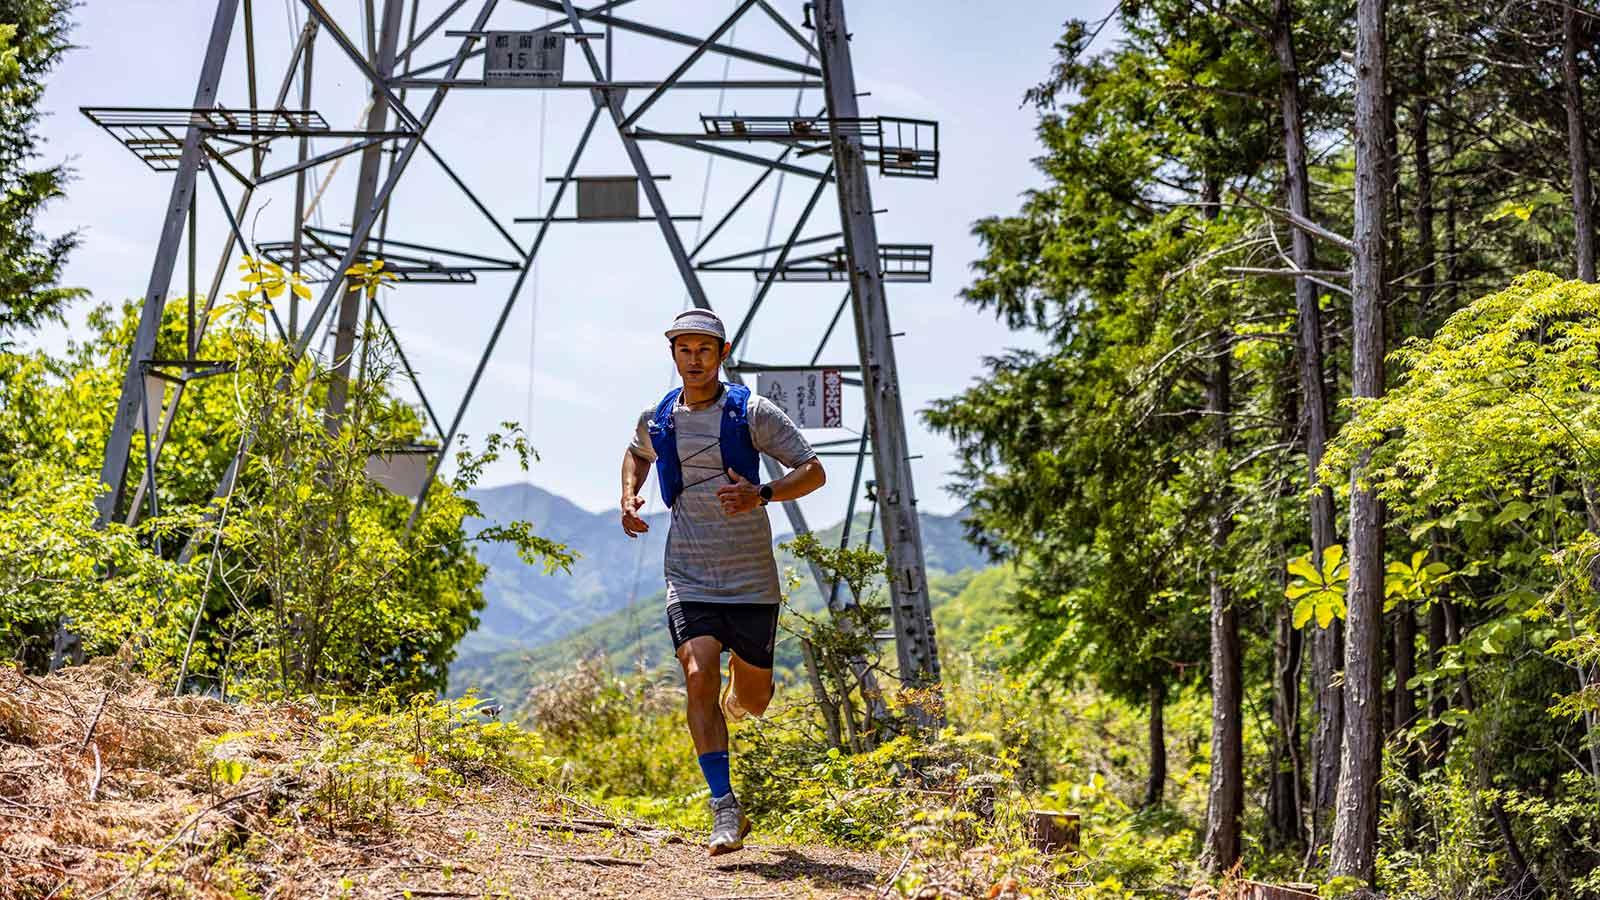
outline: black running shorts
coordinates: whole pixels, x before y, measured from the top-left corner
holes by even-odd
[[[780,608],[776,603],[728,603],[678,602],[667,606],[667,623],[675,651],[691,638],[705,636],[716,638],[724,649],[732,651],[743,661],[755,667],[769,669],[773,666],[775,640]]]

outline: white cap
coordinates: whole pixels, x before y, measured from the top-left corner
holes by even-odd
[[[725,327],[721,319],[714,313],[708,310],[692,309],[680,313],[665,334],[669,340],[681,335],[698,334],[714,337],[720,342],[726,343]]]

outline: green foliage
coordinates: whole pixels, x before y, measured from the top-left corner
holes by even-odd
[[[453,799],[461,789],[504,781],[531,788],[548,787],[558,772],[560,761],[546,753],[543,740],[519,726],[486,717],[475,695],[442,702],[425,693],[400,702],[382,695],[337,705],[315,719],[316,745],[275,765],[259,759],[282,759],[282,753],[251,754],[250,750],[285,739],[280,732],[226,732],[203,745],[198,763],[206,783],[220,796],[257,770],[271,779],[295,778],[310,789],[310,812],[332,824],[374,823],[388,828],[398,807],[419,808]]]
[[[886,560],[884,554],[867,545],[857,545],[849,547],[834,547],[822,545],[815,534],[808,532],[797,536],[781,546],[798,560],[812,564],[821,570],[828,580],[836,579],[844,584],[852,595],[866,601],[870,588],[876,587],[877,580],[887,577]]]
[[[0,507],[0,562],[10,582],[0,600],[0,651],[42,666],[58,618],[68,616],[91,654],[109,652],[128,641],[144,670],[168,678],[181,667],[195,684],[234,694],[351,693],[386,688],[404,693],[442,690],[457,641],[476,624],[483,570],[473,557],[474,542],[501,541],[553,571],[568,569],[573,554],[519,521],[467,535],[462,523],[479,512],[464,495],[491,461],[509,453],[526,467],[534,453],[515,426],[486,437],[478,450],[463,441],[452,477],[435,483],[421,515],[407,527],[413,504],[377,485],[367,475],[368,460],[421,437],[420,415],[389,392],[393,366],[377,340],[366,342],[342,420],[333,428],[323,410],[334,375],[319,359],[289,360],[289,349],[267,335],[266,304],[276,296],[308,289],[276,265],[247,258],[240,268],[246,285],[211,311],[198,354],[235,362],[233,373],[185,384],[182,406],[161,450],[156,494],[162,514],[151,518],[144,493],[136,526],[124,526],[125,508],[103,529],[96,528],[96,474],[137,317],[130,304],[119,318],[103,307],[90,315],[90,338],[54,360],[40,353],[0,355],[0,483],[10,486]],[[184,357],[184,318],[173,305],[167,309],[157,340],[156,356]],[[134,435],[127,498],[144,479],[145,435]],[[249,449],[225,499],[212,500],[213,489],[242,445]],[[387,274],[374,264],[366,300]],[[176,561],[186,544],[194,550],[190,563]]]
[[[1575,666],[1579,684],[1557,708],[1568,713],[1594,712],[1594,648],[1600,624],[1593,598],[1594,537],[1588,533],[1584,495],[1599,474],[1600,420],[1593,349],[1600,340],[1600,286],[1532,272],[1452,315],[1433,337],[1413,339],[1392,355],[1402,372],[1396,385],[1384,399],[1355,404],[1356,416],[1332,447],[1323,472],[1332,481],[1362,452],[1372,456],[1369,478],[1397,516],[1414,534],[1455,533],[1465,560],[1454,572],[1443,559],[1423,566],[1424,554],[1390,566],[1389,593],[1414,602],[1458,582],[1474,593],[1488,616],[1459,650],[1460,663],[1481,662],[1521,646],[1556,654]]]
[[[177,630],[180,626],[170,610],[153,601],[159,588],[195,590],[194,575],[151,552],[141,539],[170,528],[168,518],[131,528],[115,523],[104,529],[97,528],[94,501],[98,491],[94,478],[69,472],[51,461],[19,460],[10,473],[9,487],[0,501],[0,645],[11,657],[37,663],[46,659],[57,618],[66,611],[93,646],[108,650],[127,635]],[[106,580],[99,576],[103,566],[112,568],[118,576]]]
[[[1010,600],[1017,581],[1017,573],[1012,566],[995,566],[976,573],[948,600],[940,603],[936,596],[933,610],[936,633],[943,658],[955,659],[968,654],[981,663],[997,664],[1011,656],[1011,646],[1017,635],[1019,624]]]
[[[1178,758],[1168,805],[1152,810],[1138,809],[1148,765],[1141,712],[1090,688],[1068,689],[1050,678],[998,671],[956,655],[948,659],[944,692],[949,725],[937,734],[899,734],[862,753],[828,745],[822,716],[801,676],[780,682],[776,701],[767,714],[732,727],[734,787],[765,840],[916,850],[902,885],[914,894],[917,886],[977,871],[988,873],[979,894],[1010,870],[1034,887],[1067,882],[1095,884],[1088,896],[1109,897],[1187,877],[1204,801],[1206,697],[1188,690],[1169,705],[1169,741]],[[544,739],[547,751],[570,762],[561,776],[596,802],[668,825],[692,829],[706,828],[705,793],[684,722],[682,689],[641,675],[617,676],[590,659],[538,688],[528,704],[530,726]],[[1045,859],[1027,846],[1022,813],[1035,807],[1081,812],[1086,853]]]
[[[1596,383],[1600,288],[1536,273],[1505,282],[1528,267],[1568,267],[1573,243],[1571,200],[1539,172],[1569,170],[1561,70],[1519,61],[1561,46],[1556,16],[1479,4],[1388,9],[1390,113],[1396,126],[1384,330],[1406,344],[1393,358],[1391,394],[1331,410],[1336,440],[1316,474],[1303,385],[1316,378],[1336,404],[1352,372],[1342,243],[1318,238],[1315,311],[1322,325],[1322,370],[1308,372],[1288,258],[1295,232],[1281,212],[1287,187],[1279,86],[1296,87],[1310,156],[1311,219],[1330,232],[1353,233],[1347,51],[1352,4],[1279,4],[1292,27],[1297,70],[1277,71],[1265,6],[1154,1],[1118,5],[1106,23],[1068,22],[1052,76],[1027,96],[1038,105],[1042,183],[1012,212],[974,225],[984,249],[964,299],[1016,328],[1043,334],[1043,348],[996,353],[975,385],[925,412],[925,420],[956,443],[972,538],[1017,573],[1006,591],[1016,618],[1011,664],[1065,684],[1091,683],[1132,704],[1206,671],[1207,602],[1226,601],[1240,619],[1247,745],[1253,718],[1278,744],[1271,761],[1246,755],[1245,792],[1304,825],[1311,705],[1294,677],[1314,670],[1289,626],[1336,628],[1350,584],[1336,521],[1326,554],[1310,553],[1306,485],[1314,476],[1346,498],[1357,460],[1388,506],[1384,661],[1398,673],[1383,684],[1384,730],[1415,767],[1456,774],[1466,791],[1503,791],[1565,804],[1570,771],[1600,772],[1600,575]],[[1479,827],[1473,838],[1497,849],[1460,865],[1503,878],[1518,833],[1543,891],[1566,895],[1593,859],[1565,869],[1531,851],[1537,812],[1507,800],[1510,836]],[[1251,799],[1244,819],[1246,870],[1296,871],[1304,827],[1259,821]],[[1420,804],[1399,790],[1382,798],[1403,834]],[[1591,78],[1595,61],[1580,53],[1579,81]],[[1510,112],[1534,97],[1543,114]],[[1118,37],[1093,47],[1108,22]],[[1593,92],[1575,115],[1592,119]]]
[[[13,334],[58,319],[66,303],[85,294],[84,290],[58,287],[62,267],[79,240],[76,231],[50,238],[40,232],[35,223],[46,204],[62,195],[69,173],[64,165],[32,168],[40,153],[37,132],[45,78],[67,52],[72,0],[3,0],[0,4],[0,350],[5,350]]]
[[[1600,849],[1600,836],[1593,830],[1595,803],[1600,800],[1593,783],[1577,772],[1565,773],[1556,798],[1540,796],[1536,792],[1475,787],[1471,774],[1455,767],[1429,774],[1421,783],[1411,782],[1391,765],[1385,776],[1385,789],[1400,791],[1409,799],[1408,807],[1390,807],[1381,825],[1380,881],[1397,900],[1432,900],[1436,898],[1475,900],[1504,896],[1510,886],[1501,836],[1485,825],[1493,819],[1492,805],[1499,804],[1513,819],[1525,852],[1534,854],[1546,878],[1570,886],[1567,897],[1600,897],[1600,887],[1587,864]]]
[[[1421,607],[1442,591],[1445,584],[1455,575],[1444,562],[1426,562],[1429,552],[1420,550],[1413,553],[1409,562],[1392,560],[1387,566],[1385,580],[1386,611],[1393,610],[1399,604]]]
[[[1408,522],[1424,522],[1429,512],[1483,499],[1486,489],[1500,488],[1499,525],[1521,522],[1539,508],[1517,493],[1518,485],[1549,485],[1552,478],[1579,479],[1600,471],[1600,407],[1596,401],[1593,349],[1600,336],[1600,287],[1536,272],[1519,277],[1507,289],[1484,297],[1451,316],[1433,337],[1412,340],[1391,355],[1401,377],[1385,398],[1351,403],[1356,415],[1331,448],[1324,470],[1327,481],[1337,482],[1360,452],[1374,453],[1370,477],[1390,507]]]
[[[1296,629],[1304,628],[1314,615],[1318,628],[1327,628],[1336,619],[1343,620],[1346,610],[1344,598],[1349,578],[1349,570],[1342,545],[1331,545],[1325,549],[1320,564],[1313,561],[1311,552],[1291,560],[1286,568],[1291,578],[1284,592],[1286,598],[1294,601],[1293,624]]]
[[[866,544],[847,548],[826,548],[811,534],[803,534],[781,546],[820,573],[825,583],[844,583],[855,603],[844,602],[813,618],[791,607],[781,625],[797,638],[814,700],[824,719],[829,747],[864,752],[876,746],[883,735],[909,727],[909,722],[889,719],[884,687],[871,673],[879,668],[881,649],[874,636],[888,627],[889,618],[880,598],[887,572],[885,555]],[[791,571],[790,591],[800,582],[800,575]]]
[[[622,677],[607,670],[597,658],[582,658],[575,667],[536,686],[522,708],[529,724],[545,739],[552,753],[571,761],[561,777],[600,802],[673,826],[699,828],[710,824],[702,803],[691,801],[705,796],[705,785],[693,763],[696,753],[683,722],[683,694],[644,674]]]

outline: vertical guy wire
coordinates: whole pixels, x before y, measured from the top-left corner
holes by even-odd
[[[647,538],[640,540],[635,562],[633,582],[626,608],[633,627],[636,667],[642,674],[646,664],[639,613],[636,607]],[[716,157],[708,153],[694,237],[690,245],[698,245],[704,225],[704,214],[707,206],[712,173]],[[666,371],[666,391],[671,389],[676,370],[669,355]],[[718,87],[717,115],[721,115],[725,109],[726,88]],[[654,507],[657,492],[649,492],[642,515],[649,516]],[[730,71],[731,57],[725,55],[721,81],[727,82]],[[680,308],[680,312],[689,308],[692,300],[686,290]],[[732,46],[736,39],[738,22],[729,31],[728,42]]]
[[[537,324],[540,293],[540,273],[541,265],[537,260],[532,264],[530,295],[528,362],[527,367],[525,432],[531,436],[534,408],[534,388],[537,338],[538,334]],[[546,172],[547,120],[548,90],[539,90],[539,142],[537,158],[536,199],[535,209],[544,209],[543,197]],[[545,26],[549,25],[551,18],[550,10],[545,11]]]

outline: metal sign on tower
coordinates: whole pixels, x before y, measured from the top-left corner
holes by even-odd
[[[417,498],[414,519],[454,440],[551,227],[563,223],[653,222],[694,307],[713,308],[702,277],[739,273],[751,302],[735,328],[726,377],[741,382],[748,376],[810,427],[837,427],[845,388],[860,388],[867,424],[860,437],[817,442],[818,451],[855,460],[842,541],[849,543],[857,501],[864,493],[888,558],[890,601],[901,680],[916,687],[938,683],[939,667],[885,285],[931,278],[930,245],[879,242],[869,176],[933,179],[939,171],[938,125],[928,120],[861,115],[842,0],[814,0],[792,21],[766,0],[729,2],[704,37],[649,20],[651,11],[680,20],[686,8],[660,0],[610,0],[582,9],[569,0],[515,0],[504,7],[546,11],[543,27],[515,27],[497,0],[366,0],[337,17],[322,0],[292,0],[305,14],[271,98],[259,96],[265,72],[251,0],[218,0],[193,99],[181,108],[84,108],[84,113],[172,183],[126,375],[104,453],[101,520],[137,516],[158,472],[161,446],[189,383],[228,370],[227,362],[196,359],[209,310],[237,253],[269,259],[324,285],[306,309],[292,293],[273,309],[273,325],[299,358],[331,335],[330,423],[341,417],[361,320],[375,314],[429,416],[434,442],[374,463],[373,478]],[[545,208],[536,216],[509,220],[471,189],[428,132],[453,92],[487,88],[498,102],[528,91],[586,91],[593,107]],[[439,417],[379,302],[345,287],[345,271],[381,257],[402,286],[509,284],[464,392],[448,419]],[[674,216],[644,147],[689,149],[746,165],[754,179],[690,248]],[[431,158],[470,209],[497,233],[496,246],[447,248],[398,239],[407,211],[393,196],[418,156]],[[811,354],[760,362],[745,357],[750,328],[775,286],[845,287],[838,305],[819,306],[820,340]],[[810,182],[806,203],[780,243],[710,256],[706,250],[774,174]],[[320,91],[337,88],[316,78],[316,53],[336,53],[359,71],[367,105],[358,128],[337,130],[313,107]],[[186,245],[188,252],[188,358],[155,360],[156,333]],[[331,172],[347,158],[358,159],[348,229],[319,227],[307,215],[329,188]],[[209,291],[198,290],[194,245],[199,208],[215,202],[227,227]],[[283,190],[292,178],[295,200],[288,234],[259,241],[243,232],[266,190]],[[675,119],[656,106],[668,94],[705,89],[736,93],[741,111]],[[672,49],[678,63],[656,79],[622,81],[612,74],[631,41]],[[632,170],[621,174],[579,174],[596,129],[615,133]],[[246,103],[232,107],[219,100],[226,60],[242,17]],[[742,48],[732,40],[738,23],[752,17],[773,23],[788,52]],[[858,352],[854,361],[821,359],[849,308]],[[689,78],[697,62],[709,56],[737,61],[755,77]],[[134,432],[146,432],[144,473],[130,500],[124,494]],[[814,114],[782,114],[778,96],[820,89],[823,102]],[[832,609],[857,601],[812,570]],[[219,498],[231,492],[248,445],[231,462],[215,490]],[[806,225],[831,219],[822,200],[832,187],[838,227],[808,235]],[[796,534],[810,530],[798,503],[782,504]],[[537,225],[529,241],[512,236],[517,224]],[[758,102],[780,107],[770,114],[745,114]],[[520,166],[527,156],[507,155],[504,166]]]

